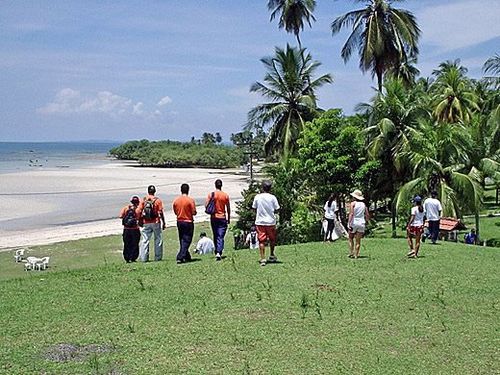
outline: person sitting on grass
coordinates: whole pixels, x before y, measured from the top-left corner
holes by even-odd
[[[348,222],[349,240],[349,249],[350,251],[348,257],[357,259],[359,256],[361,240],[365,231],[367,221],[369,221],[369,212],[364,202],[364,198],[360,190],[356,189],[351,194],[353,199],[350,205],[350,209]]]
[[[247,234],[245,242],[245,245],[249,246],[250,249],[258,249],[259,247],[258,235],[255,224],[254,226],[253,224],[250,229],[250,232]]]
[[[413,198],[414,205],[416,206],[412,207],[410,217],[407,226],[407,239],[410,250],[407,256],[413,258],[417,258],[421,243],[421,239],[424,228],[424,217],[425,213],[422,204],[422,198],[418,195]],[[413,237],[415,237],[415,245],[413,245]]]
[[[471,228],[470,232],[465,235],[464,238],[465,243],[468,244],[473,245],[477,243],[477,236],[476,232],[474,228]]]
[[[215,248],[214,242],[208,237],[207,236],[206,232],[201,232],[200,234],[200,238],[196,245],[195,253],[202,255],[205,254],[209,254],[214,252]]]

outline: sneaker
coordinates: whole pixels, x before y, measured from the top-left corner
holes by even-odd
[[[216,254],[216,261],[221,261],[222,259],[221,254]]]
[[[266,260],[265,259],[261,259],[259,262],[261,266],[266,266]]]
[[[277,257],[273,255],[274,256],[270,256],[268,259],[268,262],[271,263],[276,263],[278,261]]]

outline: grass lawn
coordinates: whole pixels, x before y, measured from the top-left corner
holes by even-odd
[[[176,246],[166,244],[166,261],[143,264],[125,264],[120,260],[120,237],[107,237],[33,249],[33,253],[53,251],[54,265],[49,271],[21,273],[18,278],[11,267],[23,267],[1,255],[0,307],[0,374],[264,374],[363,374],[499,374],[500,337],[499,332],[500,292],[499,253],[497,248],[472,247],[454,243],[424,244],[421,259],[407,260],[405,240],[365,239],[362,251],[363,258],[356,260],[347,259],[346,241],[331,244],[315,243],[279,247],[277,251],[282,263],[259,267],[257,253],[247,250],[227,251],[225,260],[217,263],[210,255],[188,264],[176,265],[174,259]],[[73,354],[61,355],[62,344],[74,349]],[[73,251],[73,257],[64,257],[64,251]]]

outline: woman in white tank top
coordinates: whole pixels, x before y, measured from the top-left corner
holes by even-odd
[[[416,258],[419,252],[424,225],[424,215],[425,217],[424,209],[422,205],[422,198],[418,195],[413,198],[414,206],[411,210],[411,214],[407,226],[407,239],[410,250],[407,256],[412,258]],[[413,246],[413,241],[412,237],[415,237],[415,246]]]
[[[351,193],[353,200],[350,205],[350,209],[348,222],[349,238],[349,258],[358,258],[360,250],[361,239],[365,231],[366,223],[369,219],[369,214],[364,201],[363,203],[364,198],[360,190],[356,190]]]

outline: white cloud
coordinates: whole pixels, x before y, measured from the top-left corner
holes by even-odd
[[[500,36],[500,22],[498,22],[498,0],[464,0],[462,1],[455,1],[448,4],[425,7],[421,11],[416,13],[418,21],[423,32],[422,39],[422,43],[430,44],[439,48],[441,52],[472,46],[492,39]]]
[[[157,106],[162,107],[160,106],[164,106],[172,102],[172,99],[168,96],[166,96],[162,98],[157,104]]]
[[[37,110],[37,112],[45,115],[58,114],[93,113],[101,113],[113,116],[117,116],[127,114],[141,115],[145,113],[143,109],[143,102],[134,103],[131,99],[114,94],[108,91],[103,91],[91,96],[84,96],[78,91],[70,88],[66,88],[59,91],[52,102]]]

